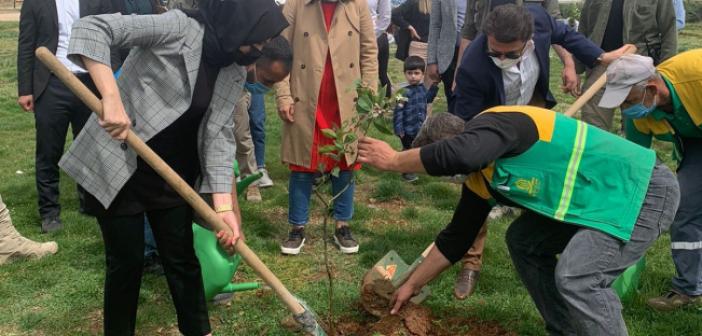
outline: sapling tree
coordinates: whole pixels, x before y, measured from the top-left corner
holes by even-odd
[[[338,179],[341,169],[341,164],[348,155],[354,159],[346,164],[350,167],[354,166],[357,156],[356,142],[368,133],[372,127],[385,134],[392,135],[392,120],[395,107],[408,101],[401,90],[397,92],[390,98],[386,97],[386,87],[374,91],[358,79],[351,89],[356,91],[357,97],[355,104],[356,113],[353,117],[330,129],[320,130],[325,137],[332,140],[332,144],[321,146],[318,150],[321,155],[331,158],[333,163],[331,169],[324,163],[320,163],[318,169],[320,176],[317,180],[314,187],[314,193],[324,207],[325,214],[323,218],[323,236],[324,260],[328,283],[328,302],[329,308],[327,318],[331,334],[335,335],[335,325],[333,308],[334,294],[334,286],[332,268],[328,255],[328,242],[331,238],[328,226],[332,218],[334,201],[344,193],[357,179],[357,173],[354,169],[350,182],[343,187],[338,193],[332,194],[324,190],[330,190],[329,185],[331,175]]]

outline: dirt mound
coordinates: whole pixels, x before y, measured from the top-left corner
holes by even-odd
[[[389,315],[376,322],[365,322],[347,321],[337,324],[336,329],[336,336],[372,336],[376,335],[395,336],[415,336],[419,335],[434,336],[518,336],[513,332],[507,331],[496,322],[492,321],[482,321],[472,318],[449,318],[441,320],[434,320],[429,315],[426,321],[422,315],[419,326],[429,326],[428,330],[411,329],[417,326],[411,326],[414,321],[400,316],[391,316]]]
[[[389,280],[379,279],[363,285],[361,291],[361,305],[366,311],[380,319],[375,322],[362,323],[347,321],[338,324],[336,330],[336,336],[349,336],[353,335],[362,336],[380,335],[391,336],[455,336],[459,335],[470,336],[476,335],[493,336],[512,336],[517,334],[507,332],[496,323],[492,322],[484,322],[472,319],[466,319],[454,318],[442,320],[435,320],[429,309],[410,302],[405,305],[398,315],[389,315],[391,297],[395,289]]]

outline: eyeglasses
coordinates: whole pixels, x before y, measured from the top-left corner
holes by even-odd
[[[524,51],[528,42],[523,45],[520,51],[512,51],[504,53],[500,52],[493,51],[488,48],[486,52],[488,56],[496,58],[500,58],[504,57],[505,58],[514,60],[520,58],[524,52]]]

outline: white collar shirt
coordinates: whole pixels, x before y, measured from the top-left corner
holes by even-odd
[[[74,73],[84,73],[86,70],[67,59],[67,52],[73,23],[80,18],[80,9],[79,0],[55,0],[56,4],[58,21],[58,45],[56,53],[56,56],[62,64]]]
[[[536,56],[533,40],[530,40],[527,44],[521,60],[518,64],[506,69],[502,70],[502,76],[505,94],[505,105],[527,105],[531,100],[538,80],[540,68],[538,60]]]

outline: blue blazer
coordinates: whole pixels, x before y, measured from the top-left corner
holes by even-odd
[[[467,121],[486,109],[505,104],[505,95],[501,69],[496,66],[487,54],[487,36],[480,34],[469,46],[465,51],[456,75],[455,104],[454,113]],[[573,30],[568,26],[555,20],[545,11],[541,5],[526,5],[534,20],[534,34],[533,39],[540,69],[539,76],[535,89],[535,93],[539,93],[545,100],[547,109],[556,105],[556,101],[549,89],[549,80],[550,68],[549,51],[551,44],[557,44],[562,46],[588,67],[593,67],[596,63],[598,58],[604,51],[583,35]]]

